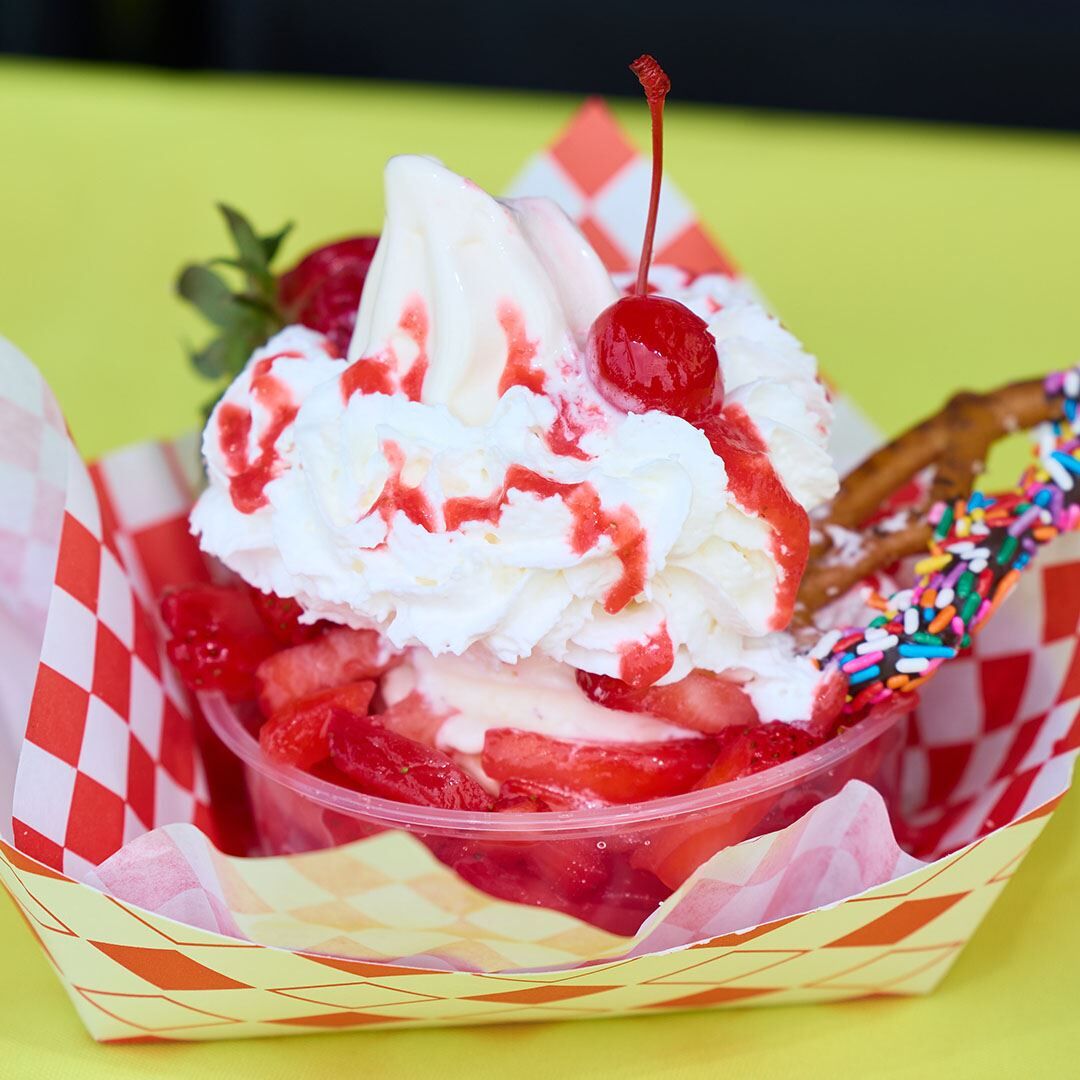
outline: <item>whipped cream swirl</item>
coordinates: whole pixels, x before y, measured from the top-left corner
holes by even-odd
[[[310,618],[381,629],[396,646],[419,646],[434,656],[479,650],[509,664],[534,655],[624,679],[644,669],[668,683],[696,668],[773,676],[771,633],[787,622],[792,584],[768,506],[756,505],[702,432],[666,412],[625,415],[602,400],[584,373],[583,346],[592,319],[619,294],[595,253],[560,210],[545,200],[498,201],[429,158],[401,157],[386,166],[386,226],[365,288],[348,357],[336,358],[321,334],[290,326],[255,354],[214,411],[203,438],[209,485],[191,516],[202,546],[258,588],[297,599]],[[727,405],[799,508],[809,510],[835,493],[837,476],[826,449],[831,412],[811,355],[756,302],[746,286],[718,274],[695,277],[660,266],[651,282],[704,317],[717,341]]]

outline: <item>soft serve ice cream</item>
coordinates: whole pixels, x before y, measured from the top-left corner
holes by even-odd
[[[619,293],[597,256],[565,216],[546,200],[498,201],[428,157],[398,157],[386,169],[386,225],[365,286],[349,355],[340,358],[319,333],[290,326],[257,352],[214,410],[203,440],[209,483],[191,518],[203,547],[258,588],[298,600],[310,618],[378,629],[408,656],[384,689],[388,699],[418,688],[451,713],[439,742],[470,754],[488,726],[513,724],[567,737],[649,740],[685,731],[641,715],[628,724],[575,690],[572,668],[635,682],[673,682],[699,668],[741,680],[763,719],[806,719],[818,674],[783,635],[806,556],[806,512],[832,496],[838,479],[825,447],[831,413],[812,356],[735,281],[656,268],[650,283],[706,320],[717,347],[725,391],[724,411],[711,435],[667,412],[626,413],[608,403],[587,377],[583,357],[589,326]],[[522,685],[536,687],[520,710]]]

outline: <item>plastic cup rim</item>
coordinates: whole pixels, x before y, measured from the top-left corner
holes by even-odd
[[[616,831],[668,822],[694,814],[734,807],[794,786],[846,761],[858,751],[884,734],[916,705],[897,697],[824,744],[792,760],[771,767],[756,774],[713,787],[638,803],[528,815],[526,826],[519,815],[456,810],[419,806],[367,795],[319,778],[299,768],[277,764],[263,756],[257,740],[247,731],[226,699],[219,693],[198,694],[206,721],[224,744],[247,768],[323,807],[345,815],[412,831],[460,835],[464,832],[493,840],[553,834],[564,836]]]

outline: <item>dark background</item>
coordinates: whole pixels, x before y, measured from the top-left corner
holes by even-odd
[[[172,68],[302,73],[617,94],[638,92],[624,65],[641,51],[652,51],[674,75],[679,97],[746,105],[1044,127],[1080,129],[1080,0],[1047,3],[1016,0],[684,0],[673,2],[629,0],[480,0],[470,3],[346,0],[0,0],[0,52],[154,65]]]

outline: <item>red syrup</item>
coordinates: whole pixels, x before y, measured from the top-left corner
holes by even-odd
[[[379,393],[390,395],[394,391],[392,374],[390,365],[384,360],[376,358],[362,358],[348,367],[341,375],[340,384],[343,400],[347,403],[356,392],[365,395]]]
[[[582,449],[579,442],[589,429],[578,417],[574,416],[569,401],[560,398],[556,404],[558,412],[556,419],[551,428],[546,434],[546,441],[549,449],[555,454],[584,461],[592,460],[592,456]]]
[[[411,401],[420,401],[423,384],[428,368],[427,344],[429,328],[426,309],[420,297],[414,297],[406,307],[399,324],[401,329],[416,345],[417,355],[409,369],[401,378],[401,389]]]
[[[390,474],[373,508],[389,526],[395,514],[402,511],[408,520],[433,533],[436,529],[434,512],[430,503],[419,487],[409,487],[401,481],[401,473],[405,463],[405,454],[395,442],[388,440],[382,444],[382,451],[390,468]]]
[[[622,565],[622,575],[604,598],[604,610],[609,614],[616,614],[627,606],[644,588],[647,557],[647,535],[634,512],[626,506],[607,514],[605,529],[612,537],[616,554]]]
[[[613,511],[604,510],[594,485],[587,482],[569,484],[549,479],[522,466],[513,465],[508,470],[502,487],[486,498],[464,497],[448,499],[443,508],[446,531],[455,531],[468,521],[484,521],[497,524],[512,491],[530,492],[543,499],[554,497],[561,498],[573,518],[569,540],[573,553],[581,555],[593,549],[604,534],[611,536],[615,555],[623,566],[620,578],[605,595],[604,606],[607,613],[614,614],[623,609],[644,588],[647,551],[647,537],[633,511],[626,506]]]
[[[236,509],[243,514],[250,514],[266,505],[265,487],[280,471],[280,461],[274,447],[278,438],[295,417],[297,410],[286,385],[269,373],[274,361],[281,358],[302,359],[303,353],[287,351],[259,360],[253,368],[249,392],[251,396],[268,414],[264,430],[258,441],[258,452],[254,460],[249,460],[248,447],[253,421],[251,411],[231,402],[222,403],[217,412],[219,445],[229,477],[230,496]]]
[[[497,316],[507,340],[507,358],[498,386],[498,393],[500,397],[513,386],[524,386],[535,394],[543,393],[545,382],[544,372],[532,366],[538,352],[536,342],[529,340],[526,334],[524,319],[520,309],[509,301],[504,301],[499,305]]]
[[[420,297],[414,296],[406,305],[398,324],[399,328],[416,346],[417,355],[407,372],[398,376],[398,359],[393,349],[389,347],[378,355],[357,360],[341,374],[340,383],[343,400],[347,403],[355,393],[368,394],[379,393],[391,395],[399,388],[409,400],[420,402],[423,384],[429,365],[427,350],[429,327],[425,305]],[[395,387],[395,376],[399,383]]]
[[[769,625],[772,630],[783,629],[790,621],[798,589],[809,555],[809,520],[806,511],[792,497],[776,473],[769,458],[766,445],[752,420],[741,406],[729,404],[720,414],[699,425],[709,440],[713,450],[725,463],[729,489],[735,501],[745,510],[762,518],[772,529],[771,550],[779,571],[774,611]]]

